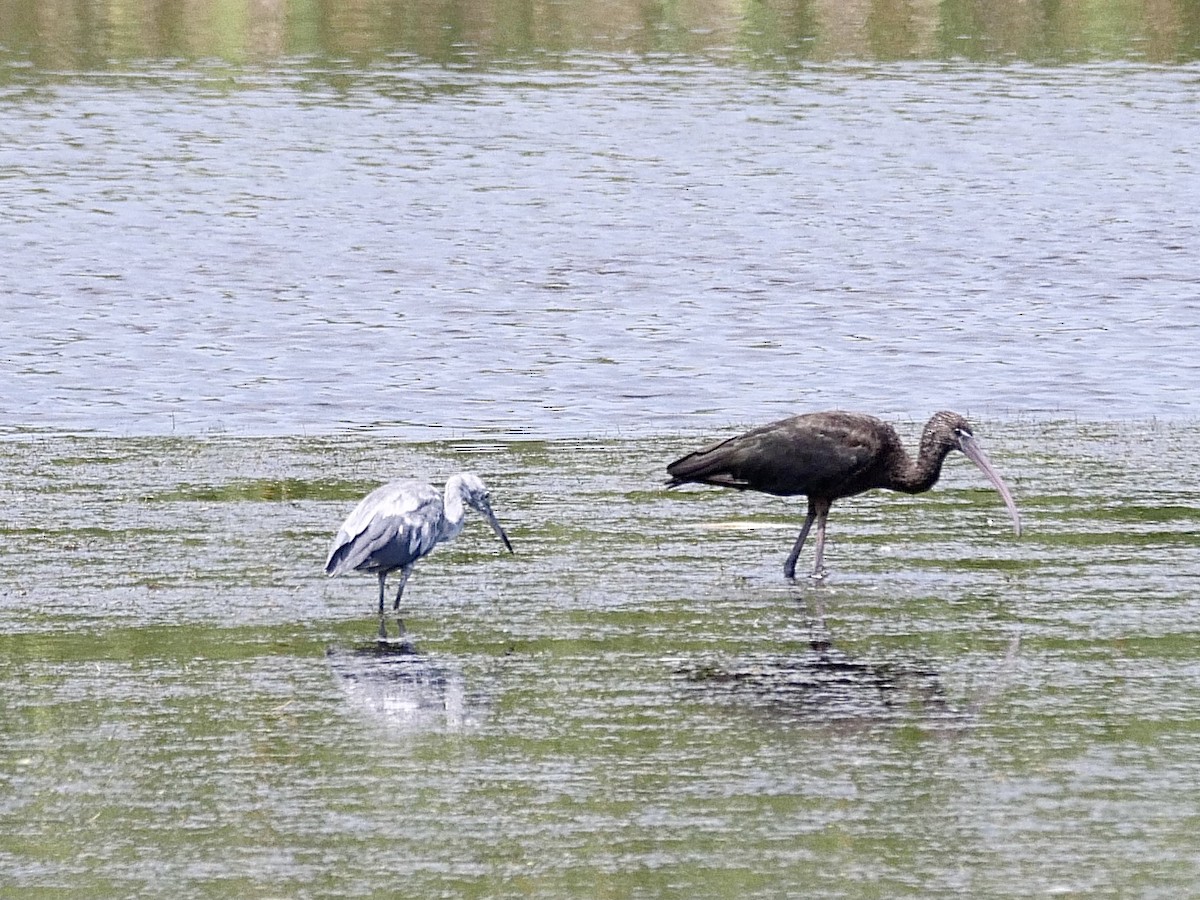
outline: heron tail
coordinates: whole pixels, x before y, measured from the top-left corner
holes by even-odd
[[[352,570],[362,559],[349,560],[350,555],[356,548],[355,542],[351,540],[345,540],[332,549],[326,562],[324,568],[325,573],[331,577]]]

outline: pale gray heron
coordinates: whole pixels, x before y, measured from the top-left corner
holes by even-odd
[[[489,494],[480,478],[470,472],[453,475],[446,483],[444,495],[428,484],[413,480],[391,482],[376,489],[363,498],[343,523],[332,544],[324,570],[330,577],[356,571],[377,573],[379,583],[379,637],[386,641],[385,608],[386,578],[392,571],[400,570],[400,578],[393,609],[398,610],[405,585],[416,562],[431,552],[439,543],[453,539],[464,527],[466,506],[472,507],[484,516],[511,554],[511,542],[491,509]],[[397,617],[400,636],[404,634],[403,620]]]

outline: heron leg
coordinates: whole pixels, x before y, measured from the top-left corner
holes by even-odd
[[[412,572],[413,564],[405,565],[401,570],[399,583],[395,599],[393,605],[393,612],[398,612],[403,592],[406,584]],[[397,616],[397,623],[399,631],[399,636],[403,637],[406,632],[402,617]]]
[[[379,636],[380,640],[387,640],[388,637],[385,622],[385,600],[387,572],[381,570],[378,574],[379,586]]]
[[[816,507],[817,523],[817,535],[815,551],[815,562],[812,577],[817,578],[823,578],[826,573],[823,566],[824,549],[826,537],[826,526],[827,518],[831,504],[827,501],[817,501],[812,505]]]
[[[816,517],[815,504],[810,500],[808,514],[797,539],[787,560],[784,567],[785,578],[790,580],[794,579],[796,566],[799,557],[811,527]]]

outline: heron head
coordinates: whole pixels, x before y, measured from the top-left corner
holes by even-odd
[[[464,503],[477,511],[484,517],[511,554],[513,550],[510,540],[491,509],[490,494],[482,480],[474,473],[461,473],[451,477],[448,487],[452,490],[456,490]]]
[[[1015,533],[1019,536],[1021,532],[1020,516],[1010,491],[976,440],[971,426],[963,416],[953,412],[942,411],[935,414],[926,425],[922,438],[922,444],[932,443],[945,453],[955,449],[961,451],[980,469],[1001,495],[1011,517]]]

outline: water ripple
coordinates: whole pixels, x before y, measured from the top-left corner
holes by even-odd
[[[0,369],[0,415],[10,425],[114,433],[319,433],[360,426],[422,437],[429,430],[560,436],[710,429],[815,407],[842,406],[916,417],[943,406],[992,415],[1189,418],[1200,414],[1195,354],[1200,318],[1195,272],[1200,179],[1191,137],[1200,127],[1187,71],[1119,66],[991,71],[927,66],[818,67],[785,77],[680,62],[681,70],[609,65],[602,59],[560,72],[483,73],[388,69],[359,74],[334,98],[297,89],[290,73],[258,72],[255,86],[219,95],[195,80],[152,77],[107,87],[82,81],[10,103],[0,131],[4,180],[0,240],[9,250],[0,285],[7,334]],[[411,84],[451,80],[456,91],[413,91]]]

